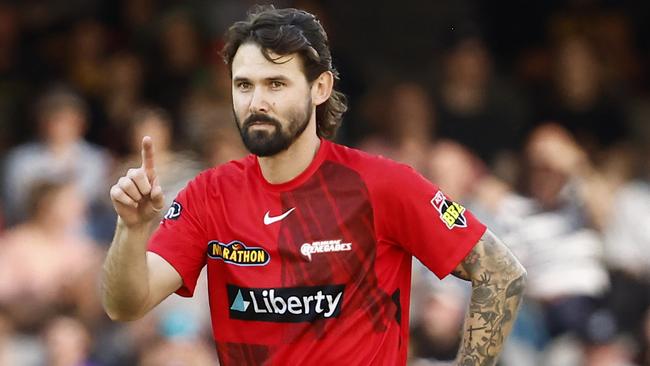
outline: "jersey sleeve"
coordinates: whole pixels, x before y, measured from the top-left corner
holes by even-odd
[[[437,187],[410,167],[396,163],[391,169],[387,169],[378,179],[376,197],[374,204],[379,235],[390,242],[400,246],[416,257],[440,278],[444,278],[465,258],[486,231],[486,227],[460,204],[451,200]]]
[[[148,250],[159,255],[174,267],[182,278],[183,284],[176,292],[180,296],[189,297],[193,295],[197,280],[201,270],[205,264],[205,255],[207,244],[207,237],[204,226],[201,221],[204,212],[205,190],[201,185],[200,176],[189,183],[177,196],[163,218],[159,227],[154,233],[148,243]]]

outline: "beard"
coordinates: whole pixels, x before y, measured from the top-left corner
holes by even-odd
[[[288,149],[298,137],[300,137],[306,128],[313,112],[311,98],[308,98],[306,105],[301,109],[293,110],[287,118],[288,122],[286,129],[283,129],[280,121],[268,115],[260,113],[254,113],[249,116],[241,123],[236,113],[234,113],[235,119],[243,142],[246,148],[252,153],[260,157],[266,157],[273,156]],[[263,122],[273,126],[270,130],[260,130],[258,129],[251,131],[251,127],[259,122]]]

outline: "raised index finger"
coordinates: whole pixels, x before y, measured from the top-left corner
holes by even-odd
[[[152,138],[148,136],[144,136],[142,142],[142,148],[141,152],[142,154],[142,167],[145,171],[146,175],[151,183],[155,177],[154,162],[154,150]]]

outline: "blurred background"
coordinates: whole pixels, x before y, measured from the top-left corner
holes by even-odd
[[[501,366],[650,366],[650,26],[650,1],[520,1],[423,0],[379,1],[274,1],[277,7],[295,6],[317,14],[329,34],[335,63],[342,75],[341,90],[349,96],[351,106],[336,141],[411,164],[472,211],[507,242],[528,270],[529,283],[523,307],[501,361]],[[142,320],[125,324],[111,323],[99,303],[99,273],[116,222],[108,194],[109,188],[129,167],[138,166],[140,138],[146,134],[155,138],[159,176],[168,201],[200,170],[246,155],[232,118],[229,75],[219,56],[225,30],[233,21],[243,19],[252,1],[218,0],[27,0],[0,2],[0,284],[0,365],[88,365],[217,365],[211,334],[205,288],[188,300],[173,296]],[[440,282],[416,261],[414,268],[410,365],[443,365],[455,356],[470,285],[450,277]]]

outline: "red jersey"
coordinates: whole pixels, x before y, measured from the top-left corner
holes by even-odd
[[[263,177],[256,157],[252,155],[203,172],[180,193],[150,241],[149,249],[166,259],[180,274],[184,283],[177,293],[182,296],[192,296],[201,269],[206,263],[213,333],[221,365],[333,365],[342,362],[353,365],[405,365],[407,356],[411,261],[413,254],[440,278],[450,273],[469,252],[485,231],[485,227],[460,205],[449,200],[439,189],[409,167],[386,159],[322,140],[319,150],[309,167],[293,180],[282,184],[270,184]]]

